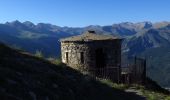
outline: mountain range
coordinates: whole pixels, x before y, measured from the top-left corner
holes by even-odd
[[[24,22],[21,22],[16,20],[16,21],[11,22],[7,22],[3,24],[0,24],[0,42],[2,42],[14,48],[22,49],[23,50],[31,53],[35,53],[37,51],[41,51],[44,56],[47,57],[59,57],[60,55],[60,44],[59,39],[71,36],[73,36],[81,34],[85,31],[91,29],[95,30],[99,34],[109,34],[115,36],[117,36],[123,38],[122,49],[122,55],[126,58],[133,56],[138,56],[146,58],[148,62],[147,72],[148,76],[155,80],[161,85],[165,87],[170,87],[170,79],[169,75],[170,71],[170,61],[168,57],[170,57],[170,22],[157,22],[159,23],[143,22],[136,23],[126,22],[120,23],[106,26],[92,25],[85,27],[62,27],[50,24],[44,23],[39,23],[35,25],[34,23],[28,21]],[[126,63],[128,62],[127,60]]]

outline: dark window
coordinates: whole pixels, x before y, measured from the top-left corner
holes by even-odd
[[[69,60],[68,57],[68,52],[65,53],[66,58],[66,62],[67,64]]]
[[[80,56],[81,63],[84,63],[84,52],[82,52],[81,51]]]
[[[100,48],[95,51],[96,53],[96,67],[99,68],[104,68],[106,64],[105,61],[105,55],[102,48]]]

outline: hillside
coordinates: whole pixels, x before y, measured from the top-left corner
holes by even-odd
[[[143,97],[138,96],[133,93],[128,93],[118,89],[110,87],[107,85],[101,83],[92,79],[88,76],[85,76],[78,72],[68,67],[57,66],[49,62],[39,58],[11,49],[1,44],[0,45],[0,96],[1,100],[111,100],[115,99],[120,100],[143,100]]]
[[[170,46],[170,22],[160,22],[156,23],[146,22],[133,23],[129,22],[120,23],[106,26],[92,25],[85,27],[78,28],[68,27],[62,27],[50,24],[42,23],[34,24],[28,21],[24,22],[14,21],[13,22],[9,22],[2,24],[0,24],[0,42],[2,42],[8,45],[9,46],[29,52],[33,54],[37,51],[41,51],[44,56],[45,54],[45,57],[60,57],[60,44],[59,39],[66,37],[67,37],[80,34],[84,31],[91,29],[95,30],[100,34],[104,33],[119,36],[123,38],[123,42],[122,46],[123,48],[122,55],[125,56],[130,57],[136,55],[138,56],[142,54],[143,55],[149,51],[149,52],[153,52],[158,49],[164,47],[162,48],[166,48]],[[148,64],[149,70],[149,77],[153,78],[155,80],[160,84],[163,86],[170,87],[169,80],[170,82],[169,76],[167,73],[170,71],[166,70],[169,66],[169,65],[166,60],[162,60],[166,58],[164,55],[161,59],[154,59],[154,63],[151,60],[153,59],[148,59],[149,63],[151,62],[152,64]],[[162,66],[161,69],[165,74],[164,76],[160,75],[161,76],[157,76],[156,72],[159,72],[160,66]],[[164,51],[167,56],[170,56],[168,52],[169,51]],[[152,56],[156,56],[154,57],[157,58],[156,54],[150,53],[154,55],[149,55]],[[157,53],[161,54],[162,52],[160,49]],[[155,62],[159,62],[159,66],[158,64],[157,66]],[[165,76],[166,80],[162,80]],[[150,67],[153,66],[155,67]]]

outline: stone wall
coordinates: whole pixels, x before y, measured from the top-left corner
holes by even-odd
[[[87,61],[86,57],[87,58],[86,56],[90,54],[88,54],[89,48],[86,44],[82,43],[70,42],[62,42],[61,44],[61,48],[62,62],[73,68],[78,69],[84,68],[85,67],[89,65],[87,65]],[[81,53],[82,51],[84,54],[84,63],[81,63],[81,57],[80,59]],[[66,52],[68,52],[68,63],[66,60]]]
[[[61,42],[61,46],[62,62],[67,64],[69,66],[75,69],[84,70],[91,70],[96,69],[96,50],[98,49],[102,49],[104,54],[105,64],[106,65],[105,68],[111,68],[116,67],[113,69],[109,69],[107,72],[107,73],[111,79],[115,80],[113,81],[118,81],[118,77],[120,76],[120,72],[121,56],[121,41],[119,40],[104,40],[102,41],[94,41],[80,42],[76,41],[70,42]],[[81,54],[82,52],[84,56],[83,59],[84,60],[82,64],[81,60]],[[68,52],[68,61],[67,63],[66,52]]]

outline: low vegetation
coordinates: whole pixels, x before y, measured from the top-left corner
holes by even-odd
[[[124,91],[119,89],[113,88],[105,84],[100,82],[93,79],[87,75],[84,75],[75,70],[68,67],[63,67],[59,66],[41,58],[22,53],[21,53],[16,50],[11,49],[5,46],[0,44],[0,99],[5,100],[116,100],[141,100],[143,97],[137,95],[133,93],[128,93]]]
[[[37,50],[35,54],[35,56],[39,58],[43,58],[44,56],[41,51]]]
[[[153,100],[170,100],[170,96],[160,92],[156,91],[157,89],[154,91],[145,87],[138,85],[132,85],[118,84],[114,83],[109,80],[95,80],[87,75],[84,75],[62,64],[60,59],[52,58],[52,57],[47,60],[41,59],[42,55],[37,57],[22,53],[17,51],[0,44],[0,98],[4,100],[146,100],[144,99]],[[61,66],[65,66],[66,67],[61,67]]]
[[[141,85],[135,84],[128,85],[126,84],[118,84],[114,83],[109,80],[103,79],[104,80],[100,80],[100,82],[106,84],[111,87],[114,88],[123,90],[127,92],[132,92],[138,95],[145,97],[146,100],[170,100],[170,96],[169,93],[162,92],[162,90],[159,91],[154,89],[151,90],[151,88],[149,89],[146,87]]]

